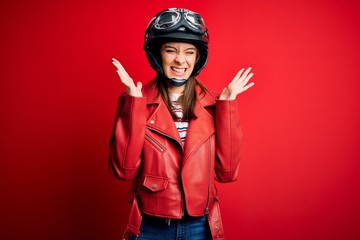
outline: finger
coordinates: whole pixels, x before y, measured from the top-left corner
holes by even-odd
[[[132,80],[128,75],[125,70],[119,69],[115,72],[117,72],[122,82],[130,82]]]
[[[245,71],[244,73],[244,68],[241,69],[235,77],[232,82],[233,83],[235,84],[243,81],[243,79],[247,77],[247,76],[251,70],[253,68],[249,67],[245,70]]]
[[[113,58],[112,59],[112,63],[115,67],[119,67],[117,66],[121,65],[119,61],[117,59]]]
[[[236,82],[240,77],[244,71],[244,68],[242,68],[235,76],[232,81],[232,82]]]
[[[250,67],[246,69],[246,70],[239,79],[239,80],[235,82],[239,84],[245,85],[254,74],[252,73],[249,74],[249,72],[253,69]],[[250,77],[248,80],[249,75]]]
[[[244,68],[242,68],[236,75],[234,78],[234,79],[238,79],[242,74],[244,72]]]
[[[244,77],[244,78],[248,75],[252,68],[250,66],[249,69],[248,67],[244,73],[243,73],[242,77]]]
[[[112,64],[118,69],[124,68],[123,67],[120,62],[115,59],[115,60],[112,61]]]
[[[126,71],[122,66],[120,63],[121,68],[119,68],[119,70],[125,77],[129,77],[129,75]]]
[[[241,89],[247,84],[254,74],[252,73],[249,74],[249,75],[244,78],[243,77],[241,78],[231,86],[231,88],[236,89]]]
[[[119,70],[116,71],[122,83],[123,82],[124,84],[126,77],[127,76],[124,76],[122,72]]]
[[[234,84],[236,84],[237,80],[238,81],[244,70],[244,68],[240,69],[240,70],[235,76],[231,82],[230,82],[228,86],[230,87],[231,86]]]
[[[256,84],[253,82],[252,82],[247,85],[243,87],[242,92],[243,92],[247,90]]]
[[[116,61],[113,61],[114,66],[115,66],[120,73],[125,77],[129,77],[129,76],[125,69],[120,62]]]
[[[137,82],[137,87],[140,91],[142,88],[142,82]]]
[[[241,82],[240,81],[241,85],[245,86],[247,84],[254,74],[255,73],[250,73],[250,74],[245,77],[247,78],[244,78]]]
[[[126,73],[125,75],[128,75],[127,72],[126,72],[124,67],[123,66],[117,59],[113,58],[112,61],[113,65],[119,70]]]
[[[118,71],[121,67],[121,64],[118,62],[113,61],[112,63],[116,68]]]
[[[129,77],[123,76],[123,74],[121,72],[117,71],[118,74],[120,78],[120,81],[127,87],[131,88],[135,86],[133,80]]]

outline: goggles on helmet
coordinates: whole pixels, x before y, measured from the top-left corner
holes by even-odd
[[[158,16],[157,17],[154,22],[154,28],[158,30],[164,31],[168,30],[170,31],[176,28],[180,27],[185,23],[184,27],[185,26],[190,30],[195,31],[193,32],[205,33],[206,29],[205,24],[203,19],[198,13],[190,11],[186,9],[177,9],[173,8],[175,9],[170,9],[166,11],[165,11]]]

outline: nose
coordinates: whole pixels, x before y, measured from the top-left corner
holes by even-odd
[[[178,64],[183,64],[185,61],[185,54],[181,53],[177,53],[176,55],[175,62],[180,63]]]

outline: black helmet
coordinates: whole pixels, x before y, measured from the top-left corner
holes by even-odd
[[[198,48],[200,57],[195,65],[191,76],[197,76],[207,63],[208,55],[208,46],[209,38],[208,31],[202,18],[199,14],[186,9],[170,8],[169,9],[162,11],[152,18],[145,32],[144,49],[149,62],[152,68],[159,74],[164,75],[162,67],[159,61],[160,57],[160,47],[161,43],[170,41],[179,42],[187,42],[193,44]]]

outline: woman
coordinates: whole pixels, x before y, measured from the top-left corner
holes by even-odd
[[[143,87],[141,82],[134,83],[118,60],[112,59],[122,83],[126,86],[126,92],[120,95],[113,131],[110,142],[109,168],[111,173],[116,177],[123,180],[132,180],[132,187],[129,193],[129,202],[132,206],[129,221],[123,239],[197,239],[223,239],[223,232],[215,182],[231,182],[237,179],[242,137],[236,96],[251,87],[254,83],[247,84],[252,76],[251,69],[241,70],[219,96],[209,91],[195,78],[206,64],[208,55],[208,31],[200,15],[186,9],[167,9],[156,15],[150,22],[146,30],[144,47],[149,63],[158,75]]]

